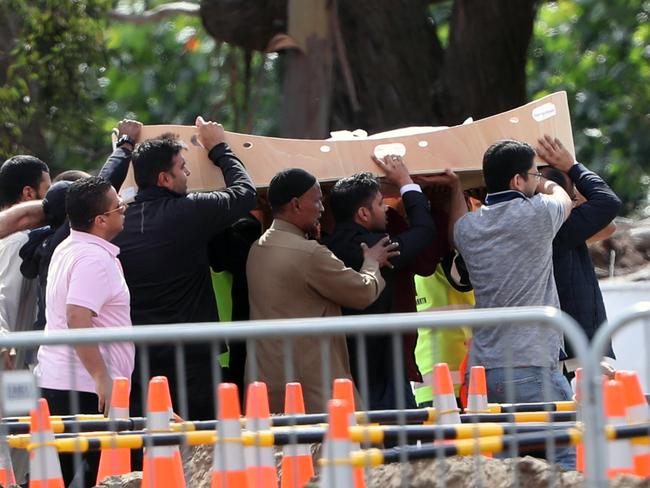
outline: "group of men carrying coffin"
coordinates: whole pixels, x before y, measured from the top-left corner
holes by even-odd
[[[67,185],[67,219],[55,226],[51,221],[55,192],[42,206],[17,199],[0,214],[0,235],[46,223],[57,244],[49,246],[44,280],[38,280],[44,291],[45,329],[215,322],[219,319],[210,273],[211,268],[236,270],[232,295],[236,319],[277,319],[416,311],[414,275],[429,275],[456,249],[458,265],[474,289],[477,308],[547,305],[568,310],[591,336],[605,315],[600,292],[585,241],[606,227],[616,215],[621,202],[601,178],[576,161],[557,138],[541,137],[536,151],[528,144],[512,140],[496,141],[484,154],[483,173],[487,189],[484,204],[471,213],[458,176],[448,169],[441,175],[412,178],[402,158],[394,155],[374,160],[384,182],[400,191],[387,207],[379,178],[364,172],[341,179],[328,190],[326,211],[318,178],[299,167],[283,170],[272,179],[265,197],[273,220],[265,231],[251,213],[259,203],[256,189],[243,164],[225,142],[223,126],[197,118],[198,139],[211,161],[223,171],[226,189],[202,193],[188,192],[184,144],[170,134],[136,144],[142,124],[122,120],[118,145],[97,177],[83,178]],[[302,382],[307,412],[322,412],[329,385],[322,384],[322,366],[329,368],[329,378],[351,377],[364,396],[357,394],[358,407],[377,409],[417,406],[409,382],[423,382],[414,357],[417,334],[402,336],[403,378],[396,380],[393,336],[368,335],[360,345],[355,337],[297,337],[290,342],[292,377],[285,369],[285,338],[269,338],[256,341],[255,354],[247,356],[243,344],[231,344],[230,367],[221,371],[223,381],[264,381],[268,385],[272,412],[282,412],[284,385],[289,380]],[[562,334],[538,323],[516,328],[505,324],[474,331],[468,364],[486,366],[489,401],[521,401],[566,400],[572,395],[559,364],[565,358]],[[98,396],[103,411],[110,391],[110,378],[132,369],[131,414],[142,415],[142,373],[168,376],[176,408],[179,389],[176,351],[173,345],[156,345],[131,353],[96,347],[92,351],[62,346],[41,346],[35,370],[39,385],[51,391],[75,391]],[[214,397],[210,385],[218,351],[208,344],[187,344],[181,357],[190,419],[214,418]],[[111,276],[117,293],[94,300],[87,295],[96,270]],[[126,207],[117,196],[131,162],[138,189],[135,201]],[[69,253],[75,243],[91,257],[83,264],[93,271],[84,273]],[[65,360],[78,362],[77,381],[64,380]],[[573,452],[558,450],[558,461],[571,468]],[[534,161],[536,154],[549,166],[540,173]],[[110,324],[110,317],[131,317],[129,323]],[[446,188],[446,202],[433,197],[438,188]],[[323,341],[327,341],[328,365],[322,365]],[[0,188],[4,170],[15,164],[11,158],[0,169]],[[585,202],[578,206],[570,197],[579,193]],[[70,413],[68,404],[53,413]]]

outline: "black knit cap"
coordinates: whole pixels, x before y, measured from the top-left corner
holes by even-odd
[[[65,200],[66,194],[71,182],[69,181],[59,181],[51,186],[47,192],[43,201],[43,208],[48,224],[55,228],[60,226],[66,220]]]
[[[268,200],[272,208],[276,210],[293,199],[301,196],[314,186],[317,180],[311,173],[299,168],[290,168],[282,171],[276,174],[271,180],[268,191]]]

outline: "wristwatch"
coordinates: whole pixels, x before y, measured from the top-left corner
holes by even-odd
[[[123,144],[127,143],[129,144],[133,147],[135,147],[135,140],[127,134],[122,134],[117,141],[116,146],[117,147],[121,147]]]

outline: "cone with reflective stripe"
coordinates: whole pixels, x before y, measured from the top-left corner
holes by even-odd
[[[246,474],[246,464],[244,460],[244,448],[241,437],[241,409],[239,405],[239,391],[234,383],[220,383],[217,389],[217,397],[219,402],[217,432],[217,441],[214,447],[214,454],[212,464],[212,483],[211,488],[247,488],[248,484]]]
[[[182,463],[178,446],[152,446],[144,449],[142,488],[182,488],[186,487]],[[149,432],[171,432],[169,414],[171,408],[171,399],[169,393],[169,386],[165,377],[159,376],[151,379],[149,384],[146,425]]]
[[[439,363],[434,366],[433,385],[434,406],[437,413],[437,424],[461,424],[459,409],[455,397],[453,383],[447,363]]]
[[[248,484],[249,488],[274,488],[278,487],[273,447],[250,446],[245,448],[245,455]],[[252,432],[270,430],[271,425],[267,387],[264,382],[253,382],[248,385],[246,401],[246,429]]]
[[[341,378],[339,379],[335,379],[333,385],[333,399],[336,399],[345,401],[348,409],[348,426],[357,426],[355,411],[356,413],[356,408],[354,396],[354,386],[352,380],[345,378]],[[362,467],[356,467],[353,469],[354,483],[354,488],[363,488],[366,486],[365,482],[364,471]],[[359,450],[360,446],[359,443],[352,443],[350,447],[354,450]]]
[[[11,485],[15,485],[16,483],[8,445],[4,438],[0,438],[0,486],[7,487]]]
[[[100,484],[103,479],[110,476],[126,474],[131,472],[131,450],[127,448],[110,448],[106,449],[102,449],[96,484]],[[109,419],[114,420],[129,419],[129,392],[130,388],[128,379],[123,377],[118,377],[113,380],[113,384],[111,398],[111,403],[109,411]]]
[[[470,371],[470,378],[467,407],[465,411],[467,413],[485,413],[489,412],[488,408],[487,391],[485,368],[482,366],[473,366]]]
[[[283,447],[281,488],[301,488],[307,484],[314,475],[313,461],[310,449],[310,445],[304,444],[293,444]],[[285,404],[284,411],[285,415],[305,415],[305,409],[301,383],[287,383],[285,389]]]
[[[321,480],[320,487],[327,488],[350,487],[354,486],[354,479],[353,468],[350,460],[351,448],[349,429],[349,417],[350,407],[345,400],[332,399],[328,403],[328,429],[322,449],[323,458],[321,462],[322,467],[320,475]]]
[[[607,451],[608,464],[607,475],[611,480],[620,474],[634,474],[634,469],[631,442],[628,439],[608,440]],[[626,415],[624,401],[624,389],[622,383],[618,381],[612,380],[604,383],[604,402],[606,421],[607,425],[617,426],[626,425]]]
[[[218,403],[218,412],[217,439],[214,449],[211,488],[248,488],[247,476],[243,445],[241,437],[241,429],[240,418],[241,414],[238,389],[236,385],[231,383],[220,383],[217,391]]]
[[[470,371],[470,379],[467,400],[467,406],[464,412],[469,414],[473,413],[477,414],[484,413],[489,413],[487,394],[487,388],[485,368],[482,366],[473,366]],[[492,453],[486,453],[481,454],[486,457],[493,457]]]
[[[55,439],[51,424],[49,408],[46,400],[42,398],[38,401],[37,408],[30,411],[30,428],[31,442],[32,446],[29,454],[30,460],[30,475],[29,488],[64,488],[64,484],[57,449],[53,444]]]
[[[626,417],[629,424],[645,423],[650,421],[650,408],[646,400],[637,373],[632,371],[617,371],[615,378],[623,384],[626,407]],[[634,470],[636,475],[644,477],[650,477],[650,445],[645,438],[631,440],[632,446]]]

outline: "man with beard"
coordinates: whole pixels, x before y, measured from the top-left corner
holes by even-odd
[[[123,232],[113,242],[121,248],[120,257],[131,294],[131,317],[134,325],[218,322],[218,314],[210,278],[208,244],[212,238],[247,214],[256,205],[256,190],[243,165],[224,141],[225,134],[222,125],[197,117],[196,124],[199,141],[212,161],[223,173],[226,186],[225,190],[202,193],[187,193],[187,181],[190,174],[183,156],[184,144],[170,135],[144,141],[137,145],[132,156],[134,177],[139,189],[134,201],[127,209]],[[184,349],[185,382],[188,401],[188,414],[193,421],[214,418],[214,394],[211,387],[212,369],[216,360],[210,344],[188,344]],[[165,344],[147,347],[149,376],[167,375],[175,408],[180,408],[175,401],[179,392],[174,344]],[[142,395],[141,372],[144,348],[138,346],[131,393],[131,414],[142,415]]]
[[[349,268],[324,246],[308,237],[315,235],[323,209],[321,188],[314,176],[302,169],[294,168],[279,172],[270,182],[268,197],[274,218],[270,227],[252,247],[248,257],[247,268],[251,319],[268,319],[341,316],[341,307],[363,309],[375,301],[385,286],[379,270],[390,258],[398,255],[397,244],[389,244],[387,236],[370,248],[365,244],[359,244],[364,260],[358,272]],[[295,337],[291,341],[290,358],[285,358],[284,338],[257,340],[254,355],[251,350],[247,359],[247,379],[263,381],[268,385],[271,412],[282,413],[285,382],[296,381],[302,384],[307,413],[323,412],[329,395],[329,385],[322,385],[322,368],[329,366],[329,379],[351,377],[347,347],[344,336],[320,337]],[[330,349],[328,365],[321,357],[321,341]],[[284,369],[286,362],[290,364],[293,375]]]
[[[36,310],[36,281],[21,276],[19,252],[28,239],[28,231],[21,231],[0,239],[0,330],[15,331],[30,330],[34,321]],[[26,155],[16,155],[5,161],[0,167],[0,209],[10,209],[26,202],[42,200],[50,186],[51,182],[48,166],[37,157]],[[0,351],[5,366],[21,368],[25,365],[26,355],[24,350],[20,350],[17,358],[11,358],[8,351]]]
[[[349,267],[359,270],[363,261],[360,244],[374,245],[387,235],[387,206],[384,201],[379,182],[371,173],[360,173],[337,181],[330,193],[330,203],[336,224],[333,233],[324,241],[328,248]],[[394,271],[399,271],[410,265],[435,237],[435,226],[429,210],[428,200],[418,185],[413,183],[407,168],[399,156],[388,156],[382,160],[374,159],[385,175],[387,182],[399,188],[409,225],[405,230],[389,237],[399,245],[400,255],[390,260],[391,267],[384,267],[381,274],[386,283],[385,289],[371,305],[361,310],[343,308],[343,315],[391,313],[395,312]],[[391,335],[374,335],[365,338],[366,345],[365,364],[368,380],[369,408],[374,410],[398,408],[398,397],[403,396],[405,408],[416,408],[415,400],[408,379],[404,374],[403,388],[399,392],[395,383],[396,372],[394,366]],[[356,337],[348,337],[348,345],[354,379],[359,383],[360,373],[357,369],[359,362]]]

